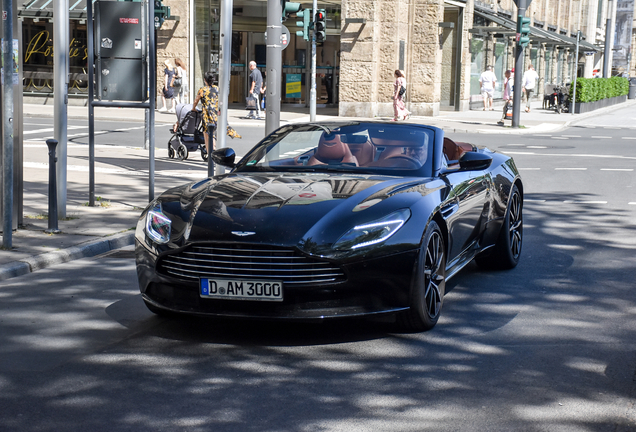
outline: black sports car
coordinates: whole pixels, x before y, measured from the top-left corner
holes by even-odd
[[[236,164],[232,148],[213,151],[213,162],[232,168],[230,173],[172,188],[150,203],[141,215],[136,232],[137,270],[142,297],[150,310],[158,314],[181,313],[223,317],[306,320],[392,313],[405,331],[420,331],[432,328],[438,321],[445,291],[445,282],[473,259],[486,267],[513,268],[518,264],[522,243],[523,186],[512,157],[448,139],[440,128],[421,125],[372,122],[285,125],[263,139]]]

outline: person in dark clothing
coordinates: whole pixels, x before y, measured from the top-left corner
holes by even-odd
[[[249,65],[251,72],[249,76],[249,92],[248,96],[252,96],[256,99],[256,103],[255,110],[249,110],[248,118],[261,119],[260,96],[262,88],[263,82],[262,76],[260,70],[257,69],[255,61],[251,61]]]
[[[329,69],[323,76],[323,84],[325,85],[327,94],[327,104],[332,104],[333,102],[333,70]]]
[[[165,64],[164,75],[164,85],[162,89],[162,98],[163,106],[157,111],[162,112],[166,112],[175,113],[174,89],[172,85],[175,76],[175,72],[174,67],[170,59],[166,59],[164,63]],[[168,100],[172,102],[172,106],[169,110],[167,107],[167,102]]]

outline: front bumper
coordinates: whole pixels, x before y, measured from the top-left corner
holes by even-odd
[[[351,263],[338,263],[345,274],[345,280],[331,283],[311,284],[284,287],[284,300],[280,302],[272,302],[237,300],[223,300],[203,298],[199,295],[199,281],[187,280],[160,274],[156,270],[157,257],[137,240],[136,244],[137,270],[140,288],[144,301],[156,308],[168,311],[193,315],[242,318],[306,320],[352,317],[396,312],[407,309],[413,271],[419,250],[410,250],[369,260],[362,260]]]

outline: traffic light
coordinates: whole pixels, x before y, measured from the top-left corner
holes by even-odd
[[[300,3],[290,2],[286,1],[288,0],[282,0],[282,14],[281,21],[285,22],[288,16],[289,15],[293,13],[298,13],[302,10],[302,6]]]
[[[517,24],[518,41],[519,45],[523,46],[523,47],[527,46],[530,41],[530,18],[525,17],[521,15],[518,15]]]
[[[303,30],[297,31],[296,35],[303,38],[304,40],[309,41],[309,35],[310,31],[313,27],[312,15],[313,11],[312,9],[306,9],[297,13],[297,17],[304,19],[296,22],[297,26],[303,28]]]
[[[326,11],[323,9],[317,9],[315,17],[315,23],[314,27],[316,40],[317,43],[321,43],[325,40],[326,36]]]
[[[154,0],[154,12],[155,28],[158,29],[161,27],[165,19],[170,18],[171,14],[170,13],[170,7],[162,5],[162,0]]]

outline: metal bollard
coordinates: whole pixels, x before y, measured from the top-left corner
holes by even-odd
[[[56,164],[57,160],[56,155],[56,146],[58,145],[58,141],[54,139],[50,139],[46,141],[46,143],[49,149],[49,190],[48,215],[48,229],[44,232],[52,234],[57,234],[62,233],[58,228],[57,200],[56,171]]]

